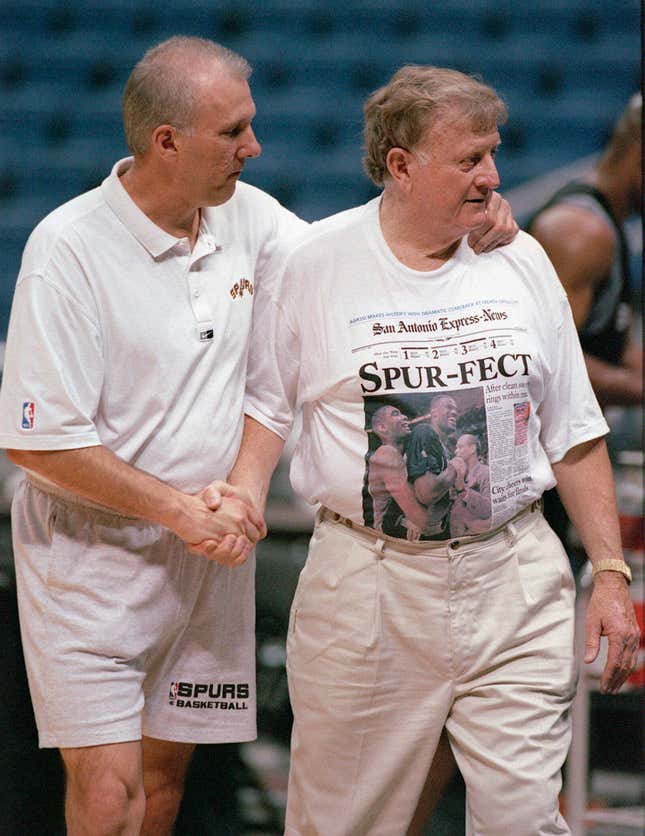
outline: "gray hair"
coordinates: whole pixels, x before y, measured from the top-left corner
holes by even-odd
[[[428,128],[450,111],[457,111],[476,133],[486,133],[506,121],[507,113],[506,106],[494,90],[475,77],[453,70],[431,66],[409,65],[398,70],[388,83],[371,94],[364,106],[365,125],[364,130],[365,155],[363,160],[365,171],[377,186],[383,186],[388,173],[386,159],[390,148],[399,147],[409,150],[414,149]]]
[[[248,81],[252,71],[246,59],[223,46],[210,40],[194,37],[175,36],[148,50],[134,68],[125,86],[122,103],[123,123],[127,144],[133,154],[144,154],[149,148],[152,131],[161,124],[171,124],[178,128],[188,128],[194,118],[196,106],[199,100],[198,68],[210,68],[216,62],[233,76]]]

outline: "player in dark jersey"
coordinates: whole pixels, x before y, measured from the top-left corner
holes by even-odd
[[[529,232],[542,244],[550,258],[568,295],[592,385],[602,407],[639,405],[643,400],[643,376],[642,347],[629,335],[633,316],[629,267],[629,251],[623,226],[626,219],[641,208],[642,194],[641,156],[642,152],[642,94],[634,94],[616,125],[610,140],[595,166],[585,179],[571,182],[556,192],[533,216],[527,226]],[[567,543],[568,519],[555,489],[544,493],[545,516],[563,542]]]
[[[536,212],[528,225],[528,230],[542,244],[550,258],[568,295],[583,349],[591,382],[601,406],[641,404],[643,399],[642,348],[630,338],[630,326],[632,318],[629,255],[623,224],[630,215],[640,211],[642,196],[641,156],[642,152],[642,94],[635,94],[618,121],[608,144],[596,165],[585,179],[567,184]]]
[[[414,425],[407,447],[407,460],[408,476],[414,487],[415,496],[428,508],[428,517],[422,539],[446,539],[449,535],[450,491],[458,477],[464,478],[466,470],[463,460],[452,456],[447,446],[449,438],[456,433],[457,406],[454,399],[449,395],[442,394],[434,398],[431,405],[428,423],[424,421]]]

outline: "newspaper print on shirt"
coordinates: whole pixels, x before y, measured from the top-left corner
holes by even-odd
[[[526,506],[530,479],[528,451],[528,425],[531,415],[528,384],[533,359],[527,350],[526,329],[516,318],[517,304],[514,300],[488,300],[440,310],[417,313],[382,313],[354,319],[350,323],[354,357],[360,359],[359,372],[368,442],[362,495],[363,523],[390,536],[411,540],[437,540],[484,533]]]

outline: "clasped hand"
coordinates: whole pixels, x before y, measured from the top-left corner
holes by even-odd
[[[196,495],[208,512],[208,526],[201,530],[200,534],[206,533],[202,540],[189,542],[189,551],[228,566],[240,565],[245,562],[258,541],[266,536],[267,530],[262,514],[248,492],[242,488],[232,486],[222,481],[216,481]]]

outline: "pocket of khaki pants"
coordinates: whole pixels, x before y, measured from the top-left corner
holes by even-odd
[[[331,614],[334,604],[334,598],[338,583],[338,573],[335,567],[339,552],[330,545],[334,532],[324,522],[317,524],[311,539],[307,559],[298,580],[290,611],[287,638],[287,656],[296,654],[300,657],[302,650],[305,658],[312,658],[319,653],[319,646],[326,643],[332,619]],[[302,636],[300,626],[305,628]]]
[[[519,579],[525,601],[528,607],[544,606],[558,599],[562,587],[571,585],[573,581],[566,554],[557,537],[545,523],[544,528],[536,526],[521,537],[516,545],[516,556]]]

